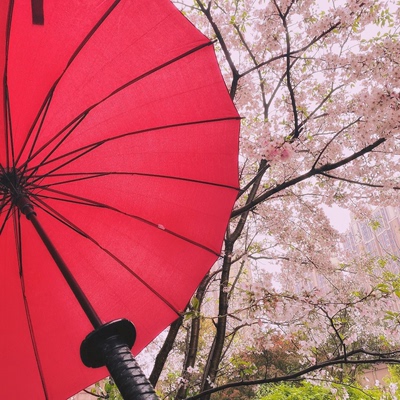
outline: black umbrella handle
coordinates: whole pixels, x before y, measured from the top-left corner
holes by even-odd
[[[124,400],[159,400],[152,386],[138,365],[130,350],[136,338],[136,332],[132,323],[125,319],[119,319],[105,324],[96,329],[87,336],[81,345],[81,359],[86,366],[94,368],[103,366],[107,367]]]
[[[103,349],[105,357],[106,365],[123,398],[126,400],[154,400],[158,399],[152,386],[144,374],[130,351],[129,347],[121,341],[119,337],[109,338],[105,344]]]

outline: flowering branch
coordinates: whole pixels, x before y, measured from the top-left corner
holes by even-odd
[[[380,138],[370,145],[365,147],[361,150],[352,154],[352,155],[341,160],[335,163],[328,163],[318,168],[312,168],[310,171],[295,178],[282,183],[254,198],[255,199],[244,206],[236,209],[231,213],[231,218],[238,216],[252,209],[273,195],[298,183],[317,175],[322,175],[328,171],[334,170],[343,166],[368,153],[386,141],[386,138]]]

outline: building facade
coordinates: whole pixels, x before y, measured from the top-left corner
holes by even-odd
[[[344,237],[344,249],[348,256],[353,256],[363,254],[368,254],[374,257],[380,257],[388,260],[388,265],[393,272],[400,273],[400,264],[398,260],[400,259],[400,207],[394,207],[389,206],[378,208],[373,211],[370,220],[357,220],[352,216],[350,226]]]

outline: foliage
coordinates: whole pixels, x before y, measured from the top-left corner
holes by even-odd
[[[90,388],[86,389],[85,392],[93,396],[93,399],[98,399],[119,400],[123,400],[123,399],[117,387],[114,382],[111,378],[107,378],[97,383]]]
[[[385,393],[378,388],[370,389],[365,389],[356,385],[346,386],[333,385],[329,386],[323,386],[304,381],[295,384],[291,383],[282,383],[263,388],[261,389],[257,400],[279,400],[283,399],[290,400],[328,400],[337,399],[360,400],[381,400],[385,399]]]

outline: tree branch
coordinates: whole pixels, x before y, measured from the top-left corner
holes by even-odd
[[[332,164],[328,163],[318,168],[311,168],[308,172],[274,187],[255,198],[244,206],[233,210],[230,218],[233,218],[249,211],[273,195],[298,183],[317,175],[322,175],[327,172],[343,166],[368,153],[386,141],[386,138],[380,138],[370,145],[357,152],[353,153],[352,155]]]
[[[329,178],[342,181],[353,184],[355,184],[368,187],[376,188],[380,189],[385,187],[384,185],[367,183],[349,179],[347,178],[339,177],[331,174],[325,173],[320,174]],[[394,186],[390,188],[394,190],[400,190],[400,187],[398,186]]]
[[[316,166],[318,163],[323,154],[327,149],[332,142],[344,131],[349,128],[353,125],[360,121],[361,118],[359,117],[354,121],[350,123],[341,129],[328,141],[324,147],[320,152],[313,165],[312,169],[316,168]]]
[[[260,68],[280,59],[288,57],[288,56],[291,57],[296,54],[304,52],[314,44],[333,30],[337,28],[340,24],[340,22],[337,22],[328,29],[312,39],[311,42],[301,48],[297,50],[292,51],[290,54],[283,54],[276,56],[273,57],[261,63],[256,66],[251,68],[244,72],[240,74],[240,78]]]
[[[213,29],[220,44],[223,52],[230,68],[233,76],[230,92],[230,96],[233,100],[236,94],[237,86],[240,75],[233,61],[230,53],[224,39],[222,34],[217,25],[214,21],[211,14],[211,1],[206,9],[201,0],[196,0],[196,2],[199,6],[201,10],[208,20]]]
[[[174,345],[176,337],[181,326],[183,321],[183,317],[179,317],[176,321],[171,324],[167,337],[161,349],[157,355],[152,371],[150,375],[149,380],[153,387],[157,384],[158,380],[163,369],[168,356]]]
[[[293,140],[299,137],[300,132],[299,125],[297,109],[295,95],[292,83],[291,75],[290,71],[292,66],[290,61],[291,45],[290,36],[286,18],[293,3],[290,4],[285,14],[283,14],[274,0],[275,5],[281,18],[283,26],[285,31],[286,43],[286,55],[287,53],[286,62],[286,82],[290,97],[291,101],[292,110],[294,121],[294,128],[293,133],[290,139]]]

